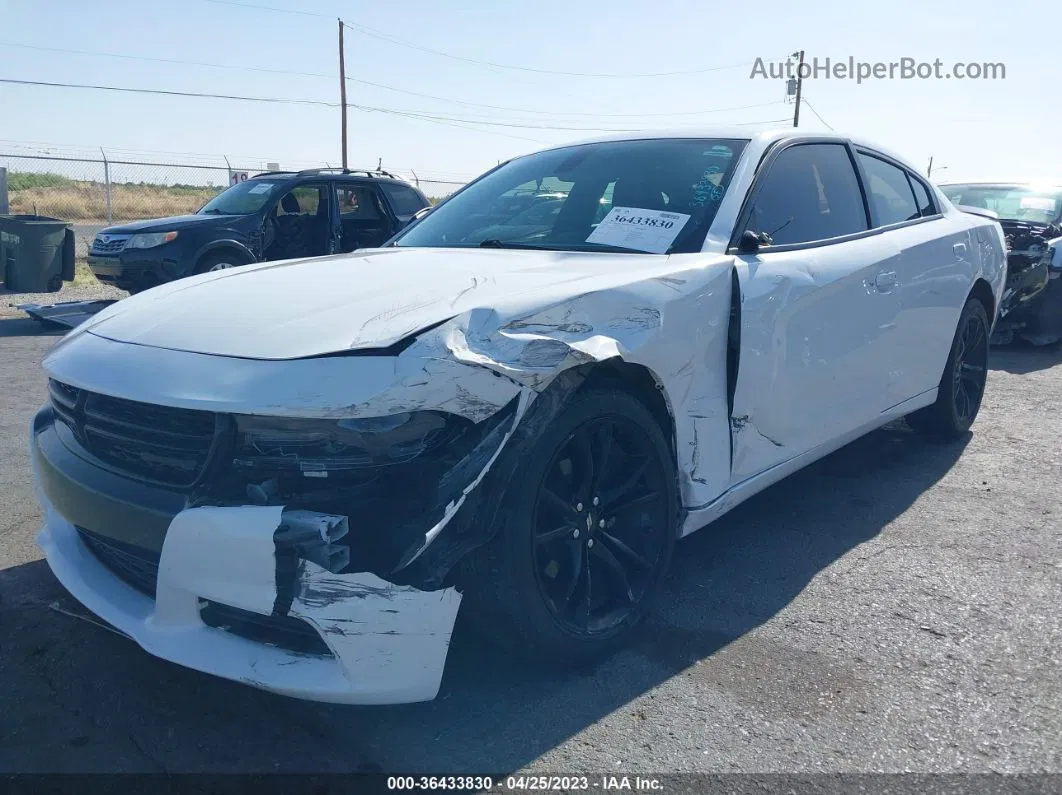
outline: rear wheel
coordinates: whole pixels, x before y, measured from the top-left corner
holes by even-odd
[[[971,297],[964,307],[954,336],[953,343],[938,389],[936,403],[907,416],[906,420],[913,429],[931,438],[946,441],[957,439],[967,432],[976,418],[982,401],[987,375],[990,324],[983,303]]]
[[[493,540],[475,554],[467,571],[471,618],[482,632],[517,650],[554,664],[581,665],[604,657],[623,642],[646,613],[664,578],[677,533],[678,497],[670,446],[654,416],[632,395],[614,388],[592,388],[576,395],[568,407],[537,438],[510,452],[522,462],[507,485],[499,514],[502,524]]]

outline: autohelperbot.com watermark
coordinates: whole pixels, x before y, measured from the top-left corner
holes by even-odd
[[[842,59],[820,58],[816,56],[798,63],[792,59],[782,61],[774,61],[757,58],[752,67],[750,78],[789,80],[799,78],[804,80],[817,79],[855,80],[858,84],[872,80],[954,79],[959,80],[1006,80],[1006,65],[1001,62],[957,62],[949,64],[938,58],[931,61],[923,61],[910,57],[902,57],[896,61],[874,62],[858,60],[851,56]]]

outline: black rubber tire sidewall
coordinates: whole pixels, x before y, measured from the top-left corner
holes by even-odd
[[[222,262],[230,262],[237,267],[246,264],[246,258],[241,256],[218,253],[220,254],[207,255],[198,262],[193,274],[199,275],[210,272],[215,265]]]
[[[465,568],[470,619],[480,632],[509,648],[553,664],[578,666],[593,663],[620,647],[648,611],[664,580],[677,534],[679,502],[673,452],[656,419],[638,399],[621,389],[593,387],[577,393],[557,417],[548,424],[538,438],[514,445],[506,454],[519,456],[520,463],[505,489],[498,514],[500,526],[493,540],[472,555]],[[591,638],[571,634],[556,621],[546,605],[535,580],[531,550],[531,522],[538,487],[557,449],[579,425],[592,419],[613,414],[634,420],[644,429],[664,470],[667,484],[668,526],[659,530],[666,535],[660,564],[639,606],[613,630]]]
[[[934,439],[948,441],[960,438],[969,431],[977,417],[980,409],[980,400],[977,409],[967,421],[959,418],[955,409],[955,386],[953,376],[955,362],[958,352],[960,336],[972,316],[979,316],[985,334],[986,344],[990,344],[991,327],[985,307],[977,298],[970,298],[966,302],[957,324],[952,344],[938,388],[938,395],[935,403],[908,416],[907,421],[913,429]],[[985,389],[983,384],[981,400]]]

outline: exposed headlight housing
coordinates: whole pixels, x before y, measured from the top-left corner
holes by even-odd
[[[132,236],[127,243],[126,248],[135,248],[144,249],[156,247],[172,241],[178,236],[177,230],[163,233],[154,233],[136,234]]]
[[[349,471],[404,463],[451,440],[472,425],[471,421],[442,412],[419,411],[379,417],[331,420],[243,416],[237,418],[238,441],[233,463],[236,467],[278,472],[301,473],[306,477],[327,477],[329,472]]]

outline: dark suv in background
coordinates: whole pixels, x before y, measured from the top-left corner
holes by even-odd
[[[94,239],[87,262],[99,280],[133,292],[194,274],[265,261],[325,255],[378,246],[414,220],[414,216],[431,203],[417,188],[386,172],[360,172],[330,169],[317,169],[304,171],[263,173],[232,186],[208,202],[194,215],[139,221],[103,229]]]

